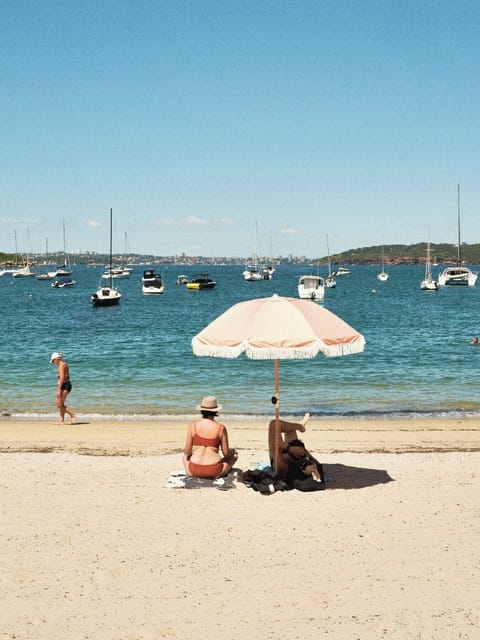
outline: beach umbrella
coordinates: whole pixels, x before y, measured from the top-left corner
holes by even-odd
[[[364,337],[340,318],[328,310],[310,300],[282,297],[276,294],[270,297],[243,301],[232,306],[208,325],[192,339],[192,350],[195,355],[228,358],[235,358],[244,352],[249,359],[273,359],[275,363],[275,468],[278,468],[278,453],[280,438],[279,396],[279,359],[301,359],[312,358],[321,353],[328,357],[340,356],[362,352],[365,344]]]

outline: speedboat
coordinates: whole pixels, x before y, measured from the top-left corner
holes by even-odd
[[[215,288],[216,282],[209,278],[209,273],[203,273],[201,274],[197,274],[193,276],[191,281],[186,283],[186,288],[190,290],[210,289]]]
[[[325,289],[324,279],[320,276],[310,275],[299,276],[298,289],[298,296],[302,299],[309,299],[313,301],[321,301],[324,299]]]
[[[164,285],[162,281],[161,275],[153,269],[144,270],[142,280],[142,290],[144,294],[160,294],[164,292]]]
[[[182,274],[181,274],[177,276],[176,284],[179,285],[186,285],[188,281],[188,277],[186,275]]]
[[[51,285],[52,288],[65,288],[70,287],[75,285],[77,283],[69,276],[65,276],[54,280]]]

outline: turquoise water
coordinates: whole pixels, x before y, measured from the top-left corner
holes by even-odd
[[[0,412],[21,416],[55,415],[56,367],[48,363],[51,352],[61,350],[70,366],[73,389],[68,401],[80,416],[151,417],[192,415],[202,395],[215,394],[229,416],[272,415],[271,397],[274,391],[274,361],[252,361],[243,355],[234,360],[194,357],[190,347],[191,338],[223,311],[238,301],[274,294],[296,297],[297,276],[310,271],[296,266],[279,266],[273,280],[248,283],[241,278],[243,267],[219,266],[206,269],[171,266],[162,270],[166,293],[158,296],[143,296],[141,286],[143,267],[137,266],[129,279],[116,281],[124,299],[117,308],[94,308],[89,301],[100,280],[102,269],[79,266],[73,271],[77,285],[69,289],[52,289],[49,282],[0,276],[0,299],[2,307],[0,381]],[[401,266],[388,268],[390,279],[385,284],[376,280],[379,267],[351,267],[351,274],[337,279],[337,288],[327,290],[324,305],[366,336],[365,353],[330,359],[320,355],[311,360],[280,361],[281,412],[296,415],[308,411],[317,416],[342,415],[479,414],[480,408],[478,389],[480,348],[469,345],[472,336],[480,334],[480,288],[442,288],[438,293],[420,291],[423,267]],[[190,291],[174,283],[179,272],[189,275],[204,269],[218,282],[214,290]]]

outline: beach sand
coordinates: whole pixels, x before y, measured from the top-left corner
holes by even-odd
[[[252,637],[266,639],[416,639],[479,639],[480,547],[480,419],[311,420],[303,437],[308,447],[321,459],[330,480],[325,491],[313,493],[283,492],[266,497],[239,483],[226,492],[214,487],[187,490],[163,487],[171,471],[181,470],[181,453],[186,425],[182,422],[80,422],[74,426],[54,426],[46,421],[0,419],[0,544],[0,638],[20,640],[135,640],[208,638],[234,640]],[[222,416],[229,429],[231,444],[239,449],[238,468],[245,469],[257,462],[268,462],[265,421],[235,421]]]

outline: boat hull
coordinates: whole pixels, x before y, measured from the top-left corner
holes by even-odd
[[[439,276],[438,283],[442,286],[475,286],[478,276],[478,274],[465,267],[449,267],[442,272]]]
[[[91,296],[91,301],[94,306],[100,306],[104,307],[118,305],[121,299],[121,295],[117,290],[108,287],[104,287],[97,290],[98,291]]]
[[[301,299],[306,299],[318,302],[323,301],[325,294],[325,287],[323,278],[316,276],[300,276],[297,289],[298,291],[298,297]]]

